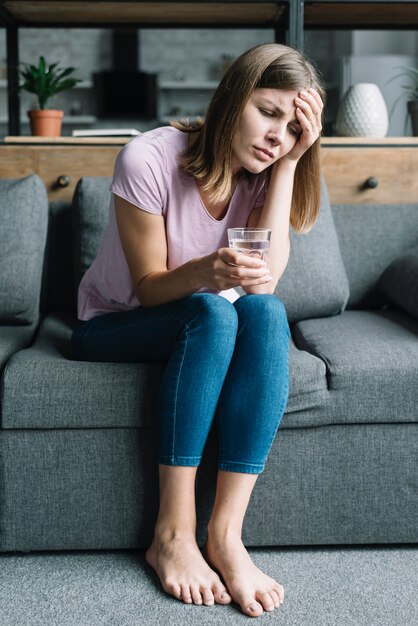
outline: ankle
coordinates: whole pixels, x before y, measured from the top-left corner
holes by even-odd
[[[154,542],[157,542],[159,544],[165,544],[171,541],[175,540],[192,541],[196,542],[196,534],[195,529],[191,528],[183,527],[176,527],[172,525],[157,524],[154,531]]]
[[[237,539],[241,540],[242,524],[229,520],[210,520],[208,527],[208,540],[213,542],[225,544],[226,543]]]

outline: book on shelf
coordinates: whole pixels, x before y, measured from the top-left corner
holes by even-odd
[[[83,130],[76,129],[72,131],[72,137],[118,137],[135,136],[140,134],[140,131],[130,128],[131,129],[117,128],[109,128],[105,129],[81,129]]]

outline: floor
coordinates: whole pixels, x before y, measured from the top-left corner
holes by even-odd
[[[207,607],[187,606],[163,593],[155,575],[145,563],[143,551],[78,551],[74,552],[13,553],[0,555],[0,625],[5,626],[129,626],[133,625],[154,626],[219,626],[239,626],[253,620],[241,613],[236,605]],[[418,545],[398,545],[394,546],[373,546],[252,549],[251,554],[255,562],[284,585],[287,593],[282,608],[258,618],[260,624],[279,624],[283,626],[418,626]]]

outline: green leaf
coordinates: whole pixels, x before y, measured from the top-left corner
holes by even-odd
[[[83,80],[74,77],[68,78],[76,69],[74,67],[60,68],[57,62],[48,66],[44,56],[40,56],[38,62],[38,66],[30,64],[22,64],[23,68],[20,72],[23,82],[19,86],[19,90],[23,89],[29,92],[37,95],[40,108],[45,108],[47,101],[58,93],[65,90],[71,89]]]

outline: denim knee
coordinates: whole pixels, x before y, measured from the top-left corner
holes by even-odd
[[[238,316],[235,307],[226,299],[216,294],[206,293],[201,293],[190,296],[190,301],[196,305],[196,318],[199,324],[203,324],[205,327],[214,329],[217,334],[225,334],[235,340],[238,328]]]
[[[290,331],[285,307],[283,303],[277,296],[268,294],[250,294],[240,298],[234,303],[240,320],[248,317],[252,324],[257,324],[268,325],[269,322],[274,324],[277,328],[283,329],[287,337],[290,338]]]

